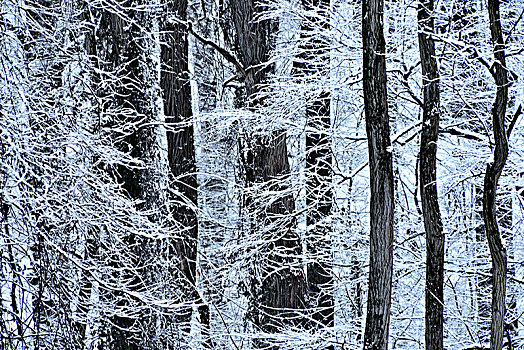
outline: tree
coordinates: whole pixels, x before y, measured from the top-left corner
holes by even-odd
[[[182,237],[170,244],[168,255],[173,259],[179,260],[173,274],[181,274],[179,287],[185,292],[177,291],[181,298],[181,302],[191,303],[196,302],[200,304],[198,308],[205,338],[209,337],[209,307],[204,304],[198,293],[196,273],[197,259],[198,227],[196,208],[198,204],[198,191],[191,90],[189,77],[188,58],[189,34],[186,22],[188,18],[187,11],[188,1],[168,1],[164,4],[165,8],[164,16],[161,20],[161,29],[163,40],[161,47],[161,76],[160,85],[163,93],[164,109],[164,114],[166,118],[168,157],[169,165],[176,194],[172,196],[171,213],[176,226],[180,227]],[[191,318],[191,307],[186,307],[176,321],[189,330],[189,325]]]
[[[492,263],[492,295],[490,348],[494,350],[502,349],[504,333],[504,319],[506,311],[505,300],[506,296],[507,262],[506,250],[502,242],[497,220],[496,201],[497,185],[508,156],[508,143],[505,123],[508,98],[508,88],[509,82],[506,61],[505,44],[502,32],[500,13],[500,0],[488,0],[488,10],[490,23],[491,39],[494,46],[493,52],[495,61],[491,72],[496,84],[496,96],[492,109],[492,123],[495,146],[493,153],[493,160],[488,162],[484,179],[483,194],[483,216]]]
[[[157,248],[156,237],[166,237],[164,222],[166,201],[164,173],[157,128],[160,123],[160,111],[156,102],[159,97],[157,77],[158,63],[154,58],[154,53],[157,49],[156,38],[145,29],[154,27],[154,11],[143,12],[140,6],[154,6],[154,2],[129,0],[123,11],[117,11],[108,3],[100,8],[90,8],[96,20],[102,24],[97,27],[96,57],[100,65],[98,69],[100,79],[95,79],[95,89],[103,102],[99,111],[103,126],[120,154],[130,157],[129,162],[121,161],[115,167],[105,166],[109,173],[120,183],[125,195],[132,200],[132,206],[139,216],[138,227],[129,229],[120,239],[117,250],[108,243],[100,253],[107,256],[111,280],[118,287],[102,292],[101,299],[115,309],[105,319],[101,339],[101,345],[111,349],[140,349],[154,345],[158,338],[170,336],[161,334],[157,339],[157,311],[147,302],[164,284],[158,280],[162,263],[158,257],[161,253]]]
[[[363,0],[362,5],[363,65],[363,80],[364,100],[369,159],[371,196],[370,201],[370,257],[366,323],[364,337],[364,349],[382,350],[387,349],[390,317],[393,256],[394,195],[392,151],[391,147],[387,98],[385,54],[385,41],[383,31],[383,0]]]
[[[435,32],[433,15],[434,7],[433,0],[418,2],[418,20],[419,30],[418,37],[423,79],[422,81],[424,101],[419,160],[419,179],[425,230],[426,234],[426,274],[425,307],[426,311],[425,328],[426,350],[443,350],[444,296],[444,237],[437,192],[436,161],[440,113],[440,99],[439,76],[435,52],[435,44],[431,34]]]
[[[323,327],[334,327],[334,305],[332,259],[333,260],[330,217],[333,200],[332,175],[331,125],[330,106],[330,92],[317,87],[317,96],[307,101],[305,109],[306,127],[306,200],[307,213],[306,222],[308,231],[306,242],[307,252],[311,256],[313,261],[308,263],[307,272],[307,282],[308,294],[312,301],[313,315],[312,328]],[[320,31],[329,29],[329,16],[330,0],[302,0],[302,6],[305,12],[305,17],[301,25],[300,53],[293,65],[296,75],[299,79],[318,78],[328,75],[329,65],[329,50],[325,39]]]
[[[298,324],[302,322],[296,311],[304,308],[304,277],[299,265],[298,257],[301,253],[301,243],[295,229],[295,205],[293,196],[289,191],[289,164],[287,150],[286,131],[281,129],[272,130],[248,129],[239,142],[239,149],[245,182],[246,195],[245,202],[246,210],[249,217],[248,234],[258,233],[265,242],[262,249],[265,253],[263,262],[256,262],[263,273],[255,277],[251,287],[253,302],[253,322],[265,332],[274,333],[286,325]],[[264,12],[264,7],[255,1],[231,0],[230,4],[235,32],[237,55],[243,69],[242,78],[244,85],[243,105],[254,114],[264,103],[262,89],[270,77],[274,65],[268,63],[273,46],[272,42],[277,23],[271,20],[257,18]],[[277,198],[267,197],[266,193],[277,193]],[[262,341],[257,346],[268,346]]]

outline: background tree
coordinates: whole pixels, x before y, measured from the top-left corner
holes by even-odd
[[[160,85],[163,93],[164,109],[164,114],[166,118],[168,159],[175,193],[172,197],[171,213],[175,224],[180,227],[181,237],[170,244],[168,255],[176,262],[172,272],[181,282],[174,286],[174,293],[180,297],[180,301],[189,304],[176,320],[167,320],[168,323],[185,324],[182,327],[189,331],[191,318],[191,302],[200,304],[198,308],[204,337],[209,337],[209,307],[203,303],[197,288],[197,268],[198,220],[196,210],[198,203],[198,190],[194,135],[192,95],[189,77],[189,35],[187,22],[188,18],[188,1],[169,1],[164,4],[165,8],[165,17],[161,19],[161,29],[163,41],[161,48],[161,76]]]
[[[418,35],[420,56],[423,78],[422,82],[424,100],[419,162],[420,190],[426,237],[426,289],[425,306],[426,310],[425,333],[426,349],[443,349],[444,297],[444,236],[438,200],[437,187],[436,166],[437,146],[440,115],[440,101],[439,78],[434,41],[431,36],[435,29],[433,16],[434,4],[432,0],[418,2],[418,19],[419,31]]]
[[[308,292],[313,304],[313,329],[319,326],[334,327],[334,306],[332,261],[333,257],[331,236],[332,230],[330,221],[331,209],[333,204],[332,171],[330,92],[325,90],[321,86],[317,86],[316,91],[317,96],[307,103],[305,108],[306,128],[306,200],[307,214],[306,223],[308,227],[306,242],[307,254],[312,256],[313,261],[308,263],[307,272],[307,282]],[[329,30],[329,14],[330,4],[329,0],[318,1],[302,0],[302,6],[306,16],[301,25],[300,53],[293,65],[296,76],[305,81],[327,76],[329,68],[329,44],[319,30]]]
[[[282,129],[265,130],[258,127],[256,112],[263,106],[264,102],[261,92],[274,68],[268,61],[273,47],[272,43],[277,24],[273,20],[259,18],[265,8],[254,1],[242,1],[232,0],[230,4],[235,31],[235,44],[239,61],[244,70],[240,72],[245,89],[241,102],[253,115],[255,128],[248,124],[239,141],[239,150],[247,194],[244,201],[248,217],[247,234],[262,240],[264,246],[259,248],[264,254],[262,262],[255,262],[257,272],[253,278],[250,292],[253,299],[252,320],[264,332],[273,333],[286,324],[298,324],[302,322],[295,311],[304,308],[304,277],[297,258],[301,253],[302,247],[295,228],[295,205],[293,196],[288,190],[289,186],[288,182],[290,170],[287,151],[286,131]],[[256,346],[265,346],[263,341]]]

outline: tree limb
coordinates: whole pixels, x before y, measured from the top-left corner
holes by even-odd
[[[507,130],[507,136],[508,140],[514,127],[518,119],[518,118],[522,113],[522,104],[520,104],[512,118]]]
[[[220,46],[213,41],[209,39],[205,38],[193,30],[193,26],[191,22],[187,22],[188,32],[205,45],[209,45],[222,55],[224,58],[235,66],[242,77],[246,77],[246,71],[240,62],[236,58],[235,56],[224,48]]]

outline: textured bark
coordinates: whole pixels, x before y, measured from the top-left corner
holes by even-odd
[[[483,219],[482,209],[483,195],[483,190],[482,186],[474,185],[472,190],[474,197],[475,242],[476,244],[475,260],[475,265],[477,272],[475,288],[476,292],[477,310],[477,320],[478,330],[477,335],[481,344],[485,344],[489,342],[491,313],[490,310],[490,293],[492,286],[492,279],[489,265],[489,249],[485,237],[485,225]]]
[[[107,25],[112,42],[111,53],[113,67],[123,67],[122,77],[122,83],[119,88],[119,93],[116,98],[114,107],[117,112],[122,114],[116,116],[118,123],[126,123],[130,121],[140,103],[140,97],[137,91],[133,89],[133,82],[138,81],[138,58],[140,54],[140,50],[134,38],[138,29],[134,26],[126,30],[126,24],[118,15],[111,13],[100,14],[108,21]],[[135,322],[134,318],[123,315],[114,315],[111,320],[112,324],[108,330],[109,334],[107,348],[114,350],[122,350],[126,349],[135,350],[141,349],[133,331]],[[118,170],[118,175],[123,183],[123,187],[132,198],[140,198],[142,193],[139,174],[121,165]],[[140,157],[137,134],[134,132],[125,137],[124,142],[117,144],[121,151],[128,152],[130,146],[134,146],[130,152],[133,157]],[[110,298],[115,298],[117,308],[125,309],[130,306],[128,301],[120,292],[115,292]],[[140,288],[141,282],[138,276],[124,271],[122,276],[123,280],[130,281],[134,288]],[[132,233],[125,237],[125,242],[128,247],[136,247],[138,244],[136,235]],[[121,268],[118,257],[112,257],[116,269]],[[128,11],[127,15],[132,19],[136,19],[134,11]],[[133,258],[133,266],[139,267],[141,262]],[[120,110],[125,108],[130,115],[124,115]]]
[[[177,225],[180,225],[182,238],[172,243],[174,247],[170,253],[173,258],[178,259],[177,269],[174,273],[182,273],[182,286],[186,299],[179,302],[189,302],[196,301],[200,303],[198,310],[203,328],[204,345],[209,346],[209,307],[202,303],[196,288],[196,272],[198,229],[197,215],[194,209],[198,203],[197,181],[192,104],[188,62],[188,28],[184,24],[172,21],[161,20],[161,29],[163,39],[161,49],[161,88],[163,93],[164,107],[164,112],[166,119],[168,155],[169,167],[175,187],[180,196],[173,196],[172,216]],[[164,4],[166,13],[174,16],[180,21],[187,21],[188,1],[180,1],[168,1]],[[188,325],[191,319],[191,308],[187,307],[177,320]]]
[[[107,88],[102,93],[104,100],[103,113],[115,145],[119,150],[142,162],[145,166],[137,170],[124,165],[119,165],[115,174],[128,196],[137,202],[136,209],[140,211],[160,211],[162,196],[159,192],[160,175],[157,170],[159,166],[157,133],[154,126],[158,121],[159,112],[156,108],[156,88],[155,65],[152,59],[154,42],[152,38],[144,34],[143,28],[152,28],[152,14],[141,11],[139,7],[148,5],[147,0],[130,0],[122,3],[124,9],[122,13],[116,13],[103,10],[92,9],[101,22],[97,29],[97,48],[102,68],[115,74],[114,80],[106,80]],[[106,343],[100,344],[105,348],[115,350],[135,350],[148,348],[155,342],[156,318],[144,310],[144,300],[129,295],[122,291],[111,291],[101,296],[118,311],[109,316],[109,321],[104,330]],[[124,244],[123,250],[118,253],[110,251],[110,264],[114,271],[111,277],[134,293],[144,293],[152,282],[150,267],[152,257],[151,240],[130,231],[122,240]],[[151,221],[156,221],[155,215],[147,215]]]
[[[307,251],[314,261],[309,263],[307,269],[307,286],[309,297],[312,302],[310,306],[313,310],[312,317],[314,321],[310,328],[325,327],[332,327],[334,323],[334,306],[332,264],[333,255],[331,234],[332,228],[330,222],[326,219],[330,216],[333,201],[332,178],[332,166],[330,103],[330,91],[321,91],[317,98],[307,99],[305,112],[306,124],[306,205],[308,209],[306,220],[308,231],[306,242]],[[306,16],[301,25],[300,53],[293,65],[295,76],[307,81],[308,77],[322,77],[327,75],[329,67],[329,45],[318,32],[319,29],[329,30],[328,12],[330,7],[330,0],[302,0],[302,7],[306,11]]]
[[[438,200],[437,187],[436,164],[437,145],[440,115],[440,99],[439,76],[435,52],[435,44],[431,36],[434,31],[434,21],[433,16],[434,4],[433,0],[419,1],[418,10],[418,38],[423,80],[423,119],[419,158],[420,169],[419,178],[422,207],[426,237],[426,276],[425,299],[425,341],[427,350],[443,350],[443,329],[444,317],[443,313],[444,255],[444,237],[441,217]]]
[[[265,261],[256,263],[263,267],[264,275],[251,286],[253,303],[252,312],[253,321],[262,330],[269,333],[277,332],[284,325],[302,323],[295,310],[303,308],[305,284],[303,273],[297,266],[299,262],[297,258],[301,252],[301,242],[295,230],[295,220],[293,215],[295,208],[294,200],[291,194],[280,194],[268,204],[256,199],[257,193],[249,194],[250,190],[261,186],[262,190],[278,193],[289,188],[288,180],[290,171],[287,150],[286,132],[282,130],[274,130],[269,135],[251,134],[240,139],[239,146],[247,191],[245,201],[247,215],[253,220],[250,230],[262,230],[267,243],[264,247]],[[251,0],[231,0],[231,11],[236,34],[236,45],[237,55],[246,72],[244,79],[245,93],[243,97],[243,105],[253,112],[265,102],[258,94],[262,84],[266,83],[268,75],[273,69],[272,65],[267,64],[272,47],[272,36],[277,24],[270,20],[253,20],[264,8]],[[265,341],[255,342],[256,347],[269,346]]]
[[[363,85],[370,172],[371,201],[370,206],[370,254],[369,281],[367,305],[367,313],[364,337],[364,349],[383,350],[387,349],[388,344],[391,298],[393,255],[394,195],[392,156],[387,100],[385,52],[385,41],[383,31],[383,12],[384,4],[383,0],[363,0],[362,5],[363,65]]]
[[[502,243],[497,221],[496,200],[497,183],[508,156],[508,142],[504,123],[505,119],[508,100],[508,75],[506,67],[506,59],[505,48],[500,19],[500,0],[488,0],[488,10],[490,22],[491,38],[494,45],[494,59],[493,74],[497,87],[495,100],[492,109],[493,134],[495,145],[493,156],[493,162],[488,162],[484,179],[483,206],[483,215],[488,243],[492,261],[492,295],[490,349],[495,350],[502,350],[504,331],[504,319],[506,310],[505,299],[506,295],[507,263],[506,250]]]

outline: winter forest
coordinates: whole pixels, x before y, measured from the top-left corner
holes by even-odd
[[[418,349],[439,350],[524,350],[524,0],[0,0],[0,350],[218,350],[354,350]]]

